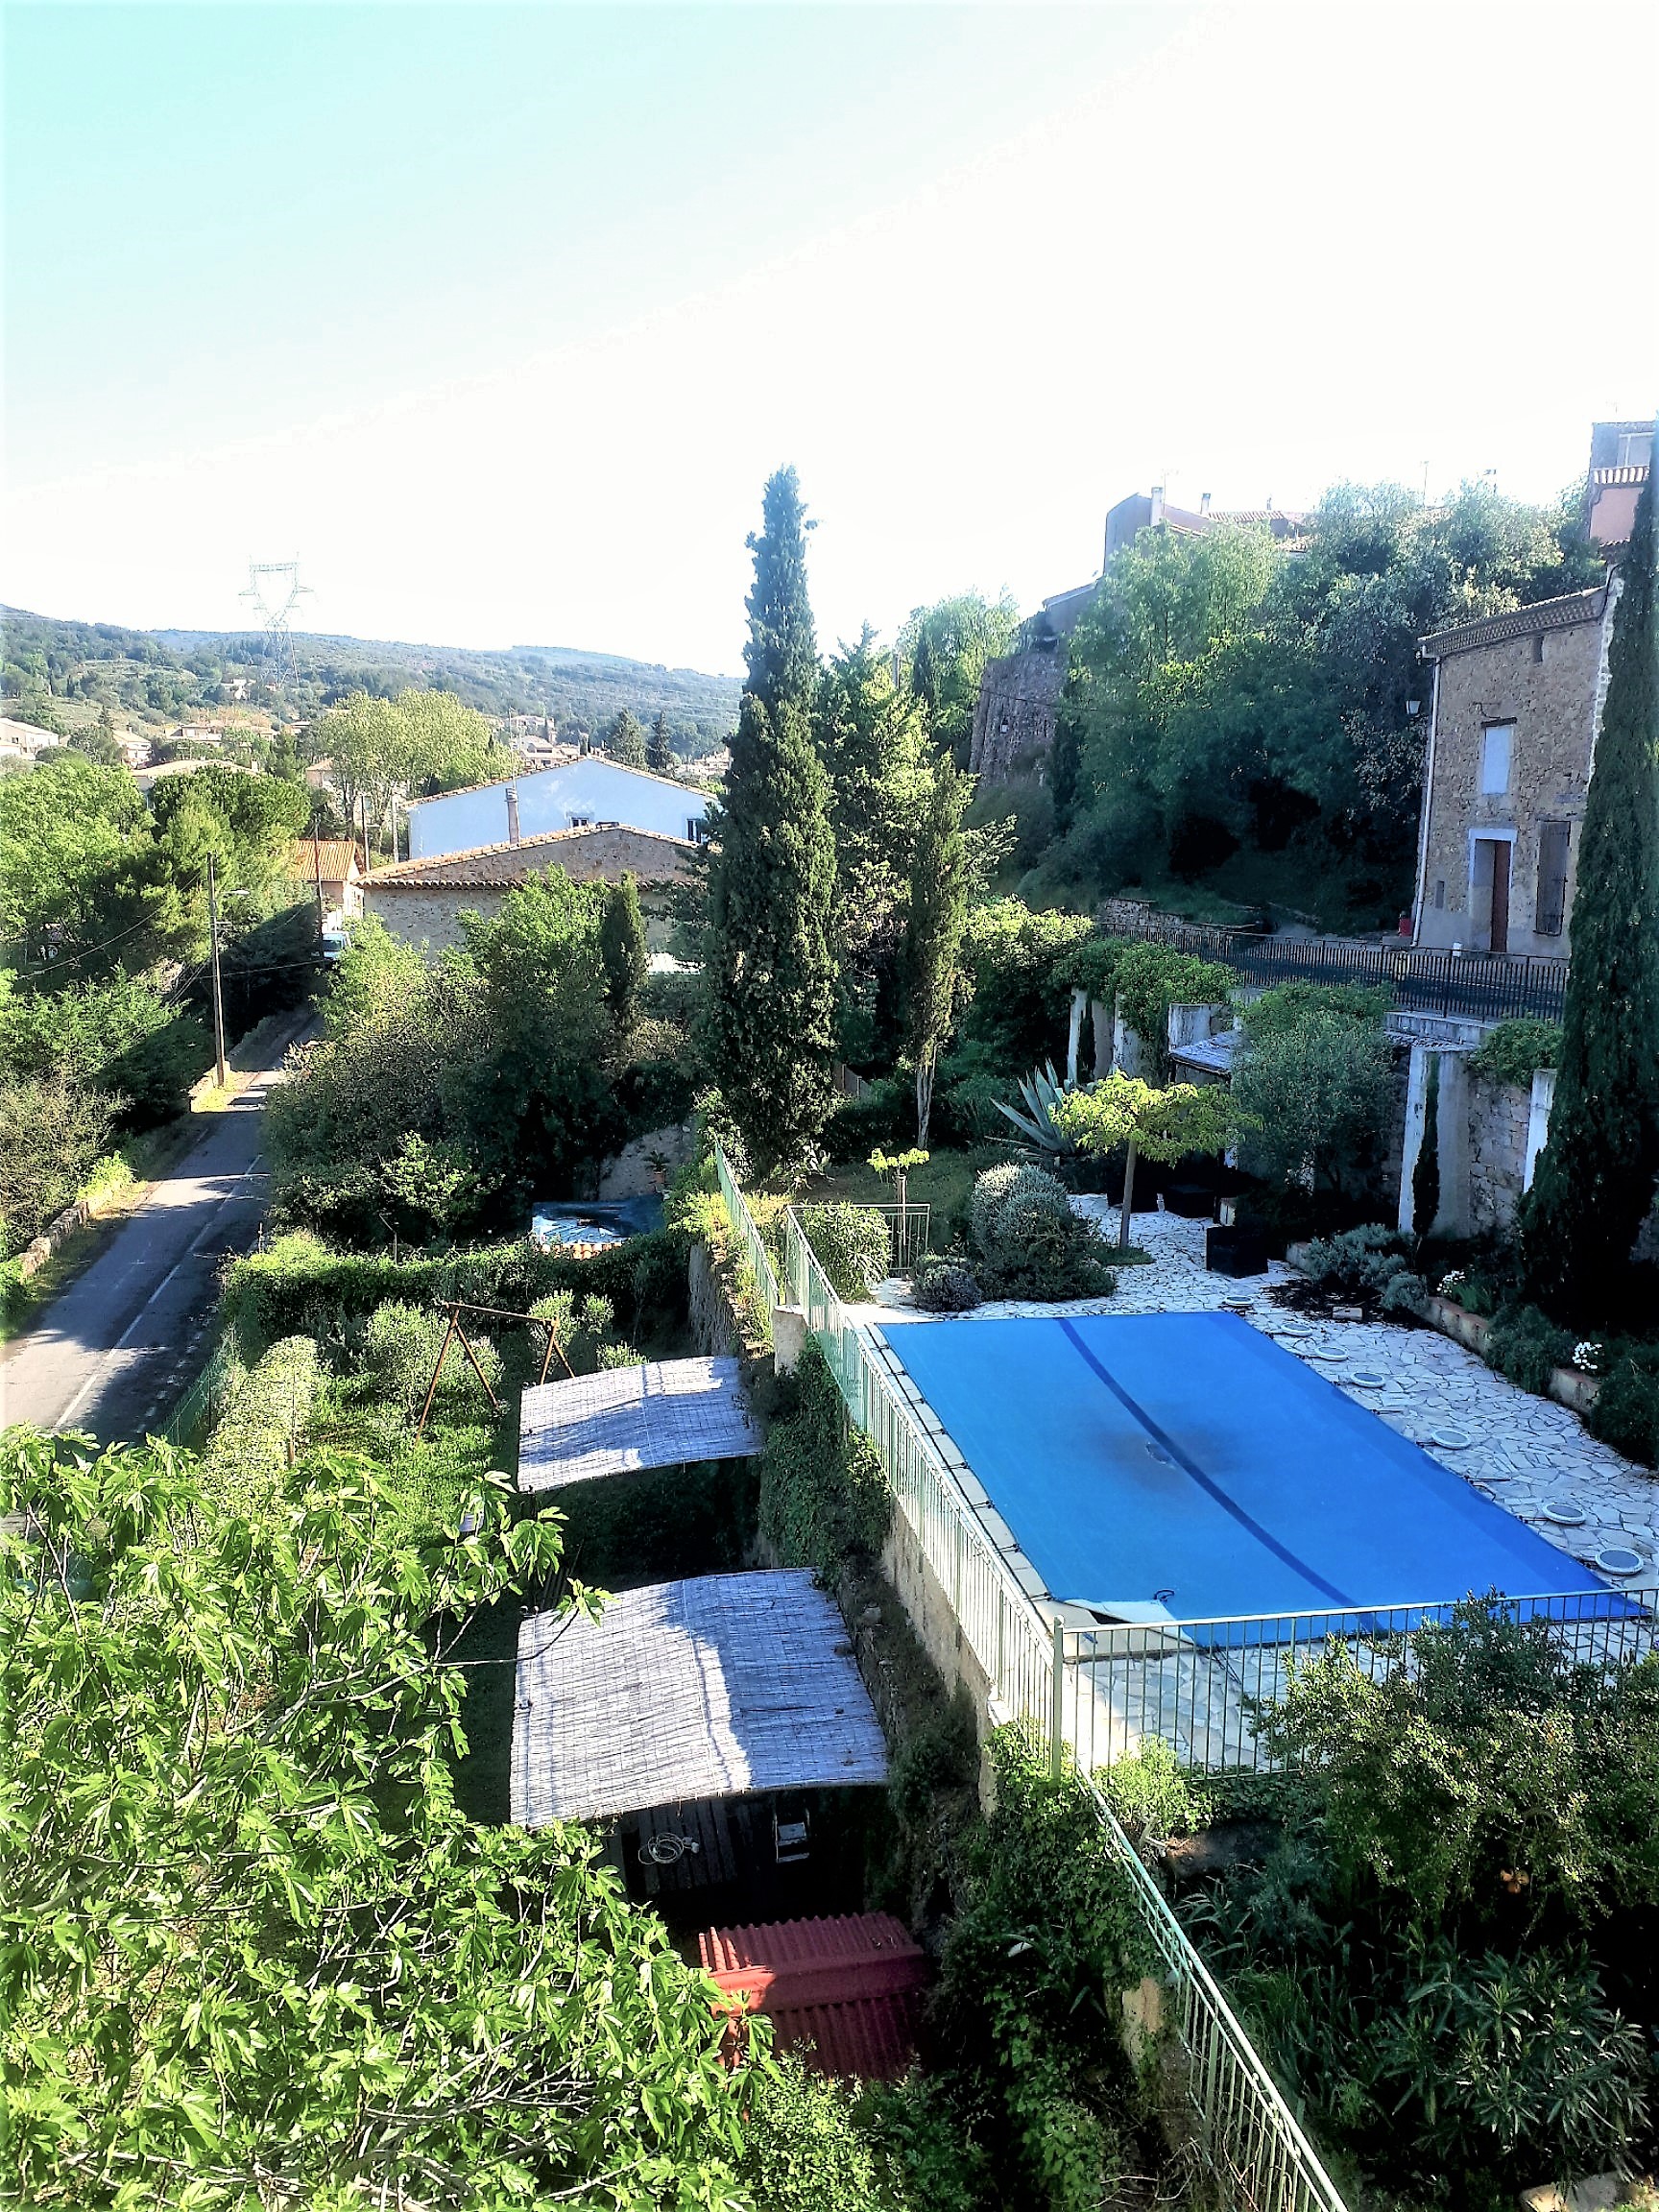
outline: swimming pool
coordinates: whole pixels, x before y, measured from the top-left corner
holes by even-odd
[[[1103,1610],[1158,1603],[1177,1620],[1201,1621],[1255,1614],[1433,1605],[1494,1589],[1518,1597],[1607,1589],[1607,1584],[1238,1316],[1211,1312],[923,1323],[887,1328],[882,1339],[922,1394],[1054,1599]],[[1608,1610],[1627,1609],[1610,1589]]]

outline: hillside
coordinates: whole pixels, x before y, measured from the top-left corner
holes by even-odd
[[[160,723],[244,698],[307,719],[355,688],[389,695],[410,686],[446,688],[487,714],[551,714],[563,733],[601,733],[621,707],[628,707],[647,724],[665,711],[675,747],[683,757],[697,757],[721,744],[735,724],[739,681],[565,647],[518,647],[491,651],[298,633],[292,638],[294,680],[275,686],[260,633],[173,630],[146,632],[3,609],[7,709],[30,719],[74,724],[104,704],[133,720]]]

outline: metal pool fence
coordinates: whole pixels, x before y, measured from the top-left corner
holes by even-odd
[[[769,1250],[721,1146],[716,1142],[714,1149],[719,1187],[731,1222],[767,1310],[768,1322],[772,1309],[781,1303],[778,1280]]]
[[[1184,1765],[1203,1772],[1263,1770],[1275,1764],[1257,1738],[1251,1711],[1282,1698],[1293,1667],[1336,1647],[1366,1675],[1376,1680],[1409,1659],[1411,1635],[1427,1622],[1450,1620],[1452,1607],[1438,1601],[1379,1609],[1322,1611],[1058,1629],[1055,1641],[1059,1729],[1085,1772],[1106,1766],[1152,1738],[1168,1742]],[[1659,1648],[1659,1587],[1484,1600],[1495,1619],[1548,1622],[1575,1661],[1604,1670],[1638,1659]]]
[[[851,1325],[791,1207],[785,1216],[785,1277],[792,1302],[803,1308],[854,1421],[873,1441],[904,1525],[914,1536],[990,1686],[992,1712],[1022,1723],[1030,1738],[1048,1746],[1057,1774],[1066,1763],[1062,1695],[1069,1673],[1060,1657],[1061,1630],[1046,1623],[967,1503],[926,1426],[926,1409],[911,1401],[896,1371],[880,1361],[868,1335]],[[1139,1916],[1161,1963],[1163,1985],[1184,2058],[1183,2078],[1194,2146],[1221,2186],[1228,2212],[1346,2212],[1342,2200],[1231,2008],[1097,1790],[1088,1782],[1106,1855],[1126,1876]]]
[[[887,1204],[875,1208],[887,1219],[890,1236],[890,1269],[896,1275],[908,1274],[929,1247],[930,1230],[930,1207],[926,1204],[907,1203],[902,1206]]]

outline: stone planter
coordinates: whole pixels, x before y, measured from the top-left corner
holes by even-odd
[[[1483,1357],[1492,1323],[1490,1318],[1468,1312],[1451,1300],[1432,1295],[1428,1302],[1428,1317],[1431,1326]],[[1599,1394],[1599,1379],[1570,1367],[1552,1368],[1547,1395],[1581,1416],[1588,1415]]]

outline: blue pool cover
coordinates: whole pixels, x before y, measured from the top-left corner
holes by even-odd
[[[1525,1597],[1605,1589],[1603,1581],[1239,1317],[1224,1313],[939,1322],[891,1327],[883,1335],[1055,1598],[1096,1606],[1160,1600],[1176,1620],[1434,1604],[1494,1590]],[[1627,1607],[1609,1591],[1609,1611]]]

